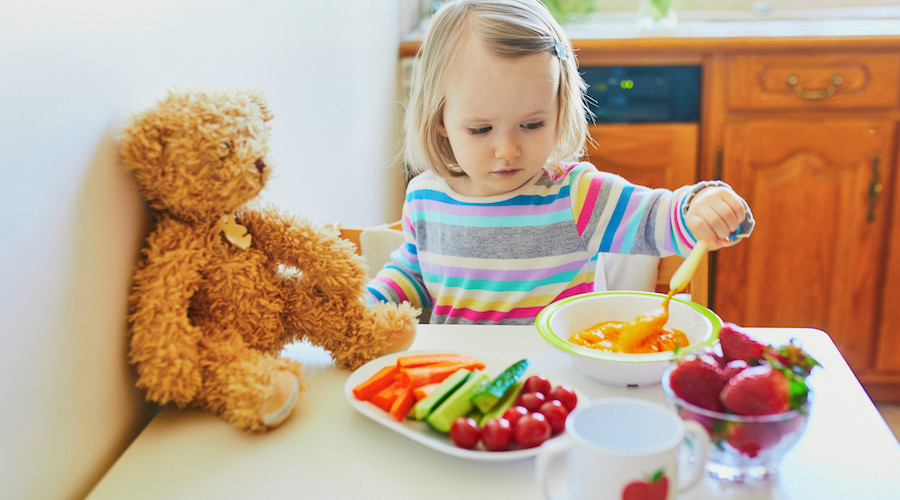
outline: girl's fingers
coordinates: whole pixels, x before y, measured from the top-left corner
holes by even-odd
[[[733,218],[734,222],[732,231],[737,229],[737,227],[746,217],[746,209],[741,201],[736,195],[730,196],[725,199],[726,204],[730,210],[731,215]]]
[[[737,230],[740,224],[746,217],[746,211],[740,198],[732,191],[726,188],[707,188],[700,192],[689,209],[686,219],[689,228],[695,237],[706,240],[713,247],[718,248],[732,244],[728,237]]]
[[[708,215],[711,218],[718,217],[724,222],[729,229],[729,233],[734,231],[745,218],[745,211],[742,203],[731,191],[723,189],[704,201],[704,208],[711,210],[713,214]]]
[[[705,240],[712,246],[720,239],[713,228],[702,214],[693,213],[686,217],[685,221],[689,230],[697,240]]]

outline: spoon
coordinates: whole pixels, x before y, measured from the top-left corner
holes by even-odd
[[[669,292],[666,301],[672,296],[685,289],[690,282],[692,276],[696,270],[703,255],[707,251],[708,247],[707,243],[703,240],[699,240],[686,258],[677,269],[671,278],[669,284]]]
[[[647,338],[664,327],[668,320],[669,314],[669,302],[672,296],[685,289],[690,282],[691,278],[708,246],[705,241],[700,240],[675,272],[669,282],[669,292],[660,307],[639,316],[632,323],[626,323],[621,329],[618,342],[623,351],[627,352],[640,344]]]

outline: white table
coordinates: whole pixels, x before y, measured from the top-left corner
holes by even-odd
[[[284,354],[303,361],[310,385],[301,405],[282,427],[261,435],[243,433],[222,420],[195,410],[162,409],[89,495],[89,499],[239,499],[266,498],[341,499],[540,499],[533,476],[533,458],[510,462],[474,462],[441,453],[406,438],[354,411],[345,399],[343,387],[349,372],[335,368],[324,352],[304,344],[289,346]],[[836,499],[871,500],[900,498],[900,446],[828,336],[817,329],[762,328],[749,330],[767,343],[780,343],[794,337],[824,365],[809,378],[816,399],[806,433],[782,463],[777,480],[753,486],[729,484],[708,478],[683,499]],[[516,360],[526,357],[532,360],[532,368],[554,381],[572,384],[590,398],[625,395],[664,402],[660,386],[636,389],[616,388],[594,382],[578,372],[564,355],[546,344],[532,327],[422,325],[412,349],[458,349]]]

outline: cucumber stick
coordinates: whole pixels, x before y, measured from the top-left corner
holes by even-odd
[[[477,418],[479,427],[483,427],[485,423],[492,418],[502,417],[509,408],[516,402],[522,391],[525,382],[520,380],[514,383],[494,406],[487,412],[482,414]]]
[[[499,375],[484,388],[472,397],[472,403],[483,413],[488,413],[498,402],[504,395],[510,387],[514,385],[527,369],[530,363],[528,359],[523,359],[511,365]]]
[[[490,376],[482,370],[475,370],[469,376],[464,383],[427,415],[426,422],[439,432],[448,433],[451,425],[458,417],[466,415],[473,408],[472,397],[491,381]]]
[[[445,398],[462,385],[469,375],[470,371],[466,369],[460,369],[441,382],[433,393],[416,403],[412,410],[412,415],[415,420],[424,420]]]

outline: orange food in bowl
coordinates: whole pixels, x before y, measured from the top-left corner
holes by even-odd
[[[677,348],[689,345],[688,339],[685,333],[679,330],[663,327],[645,338],[638,344],[632,348],[625,349],[618,341],[623,328],[630,323],[618,321],[607,321],[599,323],[572,335],[568,340],[574,344],[610,352],[641,353],[649,353],[667,351],[673,351]]]

